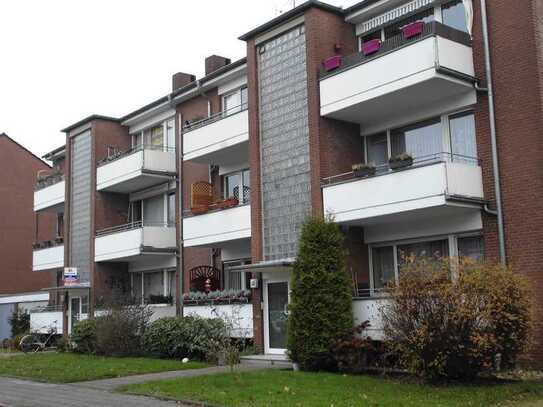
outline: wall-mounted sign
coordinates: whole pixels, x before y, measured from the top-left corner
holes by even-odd
[[[64,286],[71,286],[79,284],[79,280],[78,269],[75,267],[65,267],[64,269],[63,278],[64,282]]]

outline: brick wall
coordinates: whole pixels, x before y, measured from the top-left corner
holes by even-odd
[[[48,165],[6,136],[0,135],[0,165],[2,165],[2,175],[0,179],[0,214],[0,256],[2,260],[0,267],[0,294],[35,291],[53,285],[55,272],[32,272],[32,244],[34,240],[48,240],[55,237],[56,214],[43,212],[35,216],[33,208],[33,195],[38,171],[50,169]]]
[[[323,177],[350,171],[351,164],[362,162],[362,154],[359,125],[323,118],[320,114],[319,69],[325,59],[336,54],[348,55],[354,53],[357,48],[354,26],[346,23],[342,17],[317,8],[311,8],[305,14],[307,48],[307,59],[308,81],[310,151],[311,161],[311,187],[313,212],[319,214],[323,213],[322,195],[320,185]],[[340,45],[340,50],[336,49],[336,45]]]

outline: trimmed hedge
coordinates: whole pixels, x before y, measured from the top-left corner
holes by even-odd
[[[154,356],[181,359],[185,357],[202,360],[213,358],[224,343],[229,340],[226,324],[220,319],[205,319],[198,317],[187,316],[189,317],[168,317],[159,319],[151,323],[147,328],[144,337],[144,343],[145,351]]]
[[[290,310],[288,322],[288,342],[287,346],[291,360],[299,364],[302,369],[309,370],[332,369],[335,363],[330,352],[330,345],[340,337],[349,333],[353,327],[352,300],[352,282],[345,268],[345,259],[344,238],[339,227],[329,219],[311,217],[306,220],[302,229],[299,253],[293,267]]]

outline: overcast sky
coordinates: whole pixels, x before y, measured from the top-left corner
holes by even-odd
[[[172,73],[180,71],[203,76],[205,57],[215,53],[235,60],[245,56],[245,43],[236,39],[242,34],[291,8],[292,1],[278,0],[175,0],[0,0],[0,133],[4,132],[39,156],[63,144],[64,136],[61,129],[91,114],[120,117],[170,92]],[[330,0],[329,3],[339,6],[350,6],[357,0]]]

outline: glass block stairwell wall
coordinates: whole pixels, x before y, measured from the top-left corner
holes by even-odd
[[[258,65],[260,117],[262,200],[263,220],[263,254],[266,261],[295,258],[298,250],[298,239],[303,221],[311,207],[307,80],[305,30],[303,24],[258,46]]]
[[[83,283],[89,282],[90,278],[90,256],[91,234],[91,153],[91,136],[90,130],[75,137],[72,142],[71,161],[71,174],[70,179],[71,183],[70,212],[70,231],[69,235],[70,243],[70,266],[78,268],[80,281]]]

